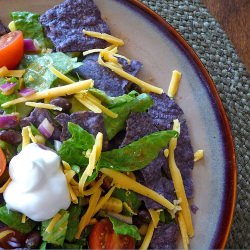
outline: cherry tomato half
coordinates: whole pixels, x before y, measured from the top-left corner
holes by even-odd
[[[119,235],[115,233],[112,227],[112,223],[107,219],[102,219],[102,220],[95,224],[93,228],[89,237],[89,248],[92,249],[134,249],[135,247],[135,241],[132,237],[125,235]]]
[[[22,58],[24,53],[24,42],[23,35],[21,31],[14,31],[0,37],[0,67],[5,66],[9,69],[13,69],[18,65]]]
[[[0,147],[0,176],[3,174],[6,168],[6,158],[4,153],[2,149]]]

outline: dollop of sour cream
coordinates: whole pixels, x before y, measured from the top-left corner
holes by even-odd
[[[12,158],[9,165],[9,173],[12,180],[6,189],[3,195],[7,206],[10,210],[15,210],[25,215],[35,221],[43,221],[52,218],[60,209],[67,209],[70,205],[71,201],[66,178],[61,168],[60,161],[60,157],[53,151],[39,144],[31,143],[24,148],[19,154]]]

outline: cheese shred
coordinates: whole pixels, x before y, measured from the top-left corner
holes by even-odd
[[[74,83],[74,81],[59,71],[51,65],[52,66],[48,66],[49,70],[56,76],[60,79],[70,84],[73,83]]]
[[[168,96],[173,99],[176,94],[178,90],[181,78],[181,72],[180,72],[176,70],[175,69],[172,73],[172,75],[170,83],[168,90]]]
[[[75,94],[85,89],[87,89],[93,87],[94,83],[93,79],[88,79],[90,80],[81,81],[68,85],[51,88],[50,89],[39,92],[37,92],[29,96],[25,97],[21,97],[5,103],[1,105],[1,106],[5,108],[16,104],[29,101],[33,101],[43,99],[47,99],[47,98],[51,99],[56,97],[70,95]]]
[[[166,208],[170,210],[175,210],[175,205],[173,204],[161,195],[145,186],[137,182],[126,175],[114,170],[105,168],[101,168],[100,171],[113,179],[113,183],[122,188],[125,189],[131,190],[135,192],[150,198],[160,204]]]
[[[30,143],[29,130],[29,126],[25,126],[27,127],[23,127],[22,130],[22,148],[23,148],[29,144]]]
[[[10,176],[7,181],[5,183],[0,189],[0,193],[3,193],[4,192],[11,181],[11,180]]]
[[[25,105],[33,107],[46,109],[58,111],[62,111],[62,108],[54,105],[52,104],[41,103],[31,102],[25,102]]]
[[[90,197],[88,209],[87,210],[82,217],[78,226],[78,230],[75,238],[78,239],[80,238],[81,234],[84,229],[90,222],[93,215],[93,213],[101,195],[102,190],[100,189],[102,188],[98,188],[94,194]]]
[[[196,162],[202,159],[203,159],[204,155],[204,150],[200,150],[202,149],[198,150],[194,153],[194,162]]]
[[[58,213],[52,218],[52,219],[47,227],[45,231],[48,233],[51,233],[53,229],[56,224],[60,219],[62,215]]]

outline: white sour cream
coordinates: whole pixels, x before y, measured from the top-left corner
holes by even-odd
[[[9,165],[9,173],[12,180],[3,194],[8,208],[11,210],[15,210],[25,215],[35,221],[43,221],[52,218],[59,210],[68,208],[71,202],[69,191],[65,175],[64,175],[60,165],[60,157],[54,152],[40,145],[33,143],[31,143],[24,148],[19,154],[12,158]]]

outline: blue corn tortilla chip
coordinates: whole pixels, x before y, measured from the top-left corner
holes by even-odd
[[[154,124],[159,130],[163,130],[172,129],[174,119],[178,119],[180,122],[180,135],[177,142],[177,146],[175,150],[175,157],[176,163],[181,172],[182,176],[187,197],[192,199],[193,191],[193,184],[191,174],[194,164],[194,154],[187,125],[184,117],[182,109],[171,99],[165,94],[160,95],[154,94],[150,94],[155,104],[150,108],[148,112],[152,119]],[[168,165],[168,161],[165,168],[163,168],[167,175],[167,176],[171,177],[170,176]]]
[[[77,73],[81,77],[85,79],[93,79],[94,81],[95,88],[102,90],[108,95],[113,97],[122,95],[128,92],[129,85],[129,81],[119,76],[111,70],[107,68],[100,65],[97,60],[99,54],[95,53],[96,54],[91,54],[87,56],[83,61],[83,65],[72,71]],[[119,58],[119,62],[123,67],[125,71],[133,75],[136,75],[142,65],[140,62],[134,60],[133,59],[129,65],[125,59]]]
[[[76,124],[95,136],[96,136],[98,132],[104,133],[103,134],[103,150],[106,150],[108,147],[108,142],[106,132],[104,125],[104,119],[102,114],[97,114],[93,112],[89,111],[80,111],[82,112],[77,112],[70,114],[72,115],[63,114],[59,114],[59,115],[55,117],[55,119],[62,127],[62,132],[60,138],[61,141],[67,140],[71,137],[70,133],[68,131],[68,122],[71,122]]]
[[[45,12],[40,18],[40,22],[44,28],[44,32],[46,33],[47,37],[51,39],[55,46],[57,51],[68,52],[81,51],[85,51],[91,49],[98,48],[102,48],[106,47],[107,43],[103,40],[96,38],[91,37],[83,34],[82,30],[85,29],[87,30],[110,34],[109,28],[105,21],[101,17],[100,11],[93,0],[67,0],[62,3]]]
[[[150,243],[150,249],[176,249],[177,247],[178,232],[179,228],[178,225],[173,222],[172,222],[168,224],[159,223],[157,227],[154,231],[154,233],[152,239]]]

